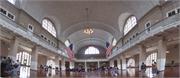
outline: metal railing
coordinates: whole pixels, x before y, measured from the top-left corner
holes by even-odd
[[[166,18],[159,21],[152,25],[150,25],[152,26],[148,28],[143,30],[144,31],[139,32],[138,35],[130,40],[128,41],[130,42],[128,42],[122,46],[121,47],[117,47],[112,50],[112,55],[107,58],[110,59],[115,56],[134,46],[144,40],[152,36],[153,36],[153,35],[168,29],[174,27],[178,26],[179,24],[180,26],[180,14],[176,14],[176,15],[169,17]],[[150,31],[147,30],[150,29]]]

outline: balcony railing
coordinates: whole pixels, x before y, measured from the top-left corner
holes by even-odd
[[[146,29],[140,32],[136,37],[132,39],[121,47],[117,47],[112,50],[112,55],[107,58],[110,59],[119,54],[132,47],[144,40],[150,37],[151,37],[156,34],[160,32],[164,32],[162,31],[169,29],[173,27],[178,27],[176,26],[180,25],[180,14],[179,14],[169,17],[166,18],[161,20],[158,22],[154,24],[149,28],[150,30],[149,32],[148,29]]]
[[[60,50],[56,47],[53,47],[52,44],[51,46],[49,42],[43,39],[37,34],[34,33],[30,31],[26,28],[18,24],[12,20],[1,14],[0,15],[0,26],[1,26],[12,31],[17,34],[20,35],[25,38],[37,44],[38,45],[40,45],[45,48],[53,52],[57,53],[66,57],[68,56],[66,56],[61,53],[60,54],[58,50]]]
[[[109,61],[106,59],[75,59],[77,58],[73,59],[77,62],[98,62],[105,61]]]

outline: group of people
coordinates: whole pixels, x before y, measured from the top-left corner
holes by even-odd
[[[18,59],[16,62],[14,61],[9,57],[1,57],[0,64],[1,62],[1,75],[0,73],[1,76],[0,77],[18,77],[20,74],[20,64]]]
[[[44,71],[47,72],[47,71],[52,69],[52,66],[42,65],[40,65],[40,71]]]
[[[111,76],[115,77],[119,75],[118,67],[110,67],[110,72]]]
[[[159,74],[159,70],[157,68],[157,64],[153,59],[152,63],[153,61],[152,66],[152,74],[154,75]],[[141,69],[142,73],[145,73],[147,67],[145,63],[143,62],[141,65]]]
[[[55,70],[55,72],[57,75],[60,70],[61,72],[61,69],[57,67],[53,68],[52,65],[47,66],[49,65],[40,65],[40,73],[45,73],[49,76],[51,76],[53,70]]]
[[[20,64],[18,60],[17,61],[13,61],[10,57],[1,57],[0,64],[1,62],[1,72],[0,76],[3,77],[18,77],[20,73]],[[97,69],[101,71],[106,71],[110,72],[111,76],[117,76],[119,75],[118,70],[118,68],[116,67],[104,67]],[[42,65],[40,65],[40,70],[43,71],[48,72],[52,70],[53,69],[55,69],[56,72],[58,72],[62,69],[57,68],[59,67],[52,68],[52,66]],[[152,67],[152,74],[155,75],[159,73],[158,69],[157,68],[157,63],[154,61],[153,60]],[[147,67],[145,63],[143,62],[141,65],[141,70],[144,74],[145,72]]]

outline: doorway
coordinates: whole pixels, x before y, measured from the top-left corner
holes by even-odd
[[[65,64],[66,71],[69,71],[70,69],[70,62],[66,61]]]
[[[20,77],[29,77],[30,75],[30,70],[31,60],[31,56],[28,52],[22,51],[24,52],[20,52],[16,54],[16,60],[19,61],[20,65],[21,65],[20,68]]]

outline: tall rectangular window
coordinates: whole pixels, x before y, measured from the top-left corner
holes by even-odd
[[[172,15],[175,15],[177,13],[174,11],[176,10],[172,11]]]
[[[178,8],[177,11],[177,13],[180,13],[180,8]]]
[[[150,22],[148,22],[145,24],[145,28],[147,33],[151,30],[150,27],[151,26]]]

